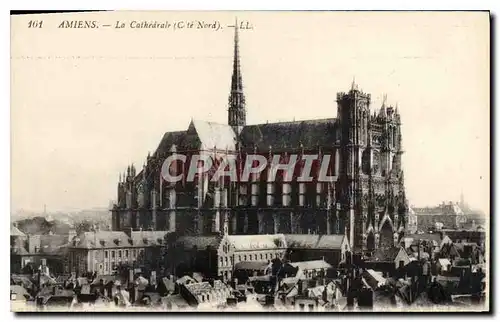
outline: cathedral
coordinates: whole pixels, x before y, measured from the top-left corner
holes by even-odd
[[[235,26],[233,67],[228,107],[228,123],[224,124],[192,120],[186,130],[165,133],[154,153],[148,155],[142,169],[136,169],[134,165],[129,166],[119,180],[117,201],[112,210],[112,230],[133,230],[148,229],[169,231],[184,236],[286,234],[346,235],[352,249],[359,252],[394,246],[405,233],[408,210],[401,159],[403,153],[400,116],[397,107],[387,106],[385,99],[381,107],[371,111],[371,96],[358,88],[354,81],[347,92],[337,92],[337,118],[246,125],[246,106],[240,62],[238,26]],[[259,154],[268,157],[276,155],[331,155],[328,171],[333,179],[328,182],[313,181],[307,182],[276,180],[272,182],[266,179],[266,170],[248,182],[221,180],[214,182],[209,181],[206,174],[200,174],[194,182],[165,182],[161,174],[162,164],[167,157],[176,153],[185,155],[208,154],[216,160],[229,155],[239,159],[251,154]]]

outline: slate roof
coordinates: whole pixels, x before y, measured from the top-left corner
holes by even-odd
[[[248,250],[265,249],[269,249],[286,248],[286,240],[284,234],[269,234],[267,235],[228,235],[227,239],[230,243],[237,251]]]
[[[172,277],[172,279],[168,277],[163,277],[160,281],[162,282],[165,287],[167,291],[172,292],[176,291],[175,290],[175,282]]]
[[[165,236],[169,233],[166,231],[151,231],[132,231],[131,235],[133,242],[133,246],[141,246],[145,247],[150,246],[160,246],[165,244]]]
[[[65,248],[69,245],[69,235],[40,235],[40,252],[46,254],[60,254],[65,252]]]
[[[345,235],[323,235],[301,234],[286,234],[285,238],[288,248],[305,249],[340,249],[345,238]]]
[[[386,280],[382,275],[380,272],[375,271],[371,269],[367,269],[369,270],[365,270],[362,274],[363,278],[370,287],[374,290],[376,290],[379,286],[384,285],[386,284]]]
[[[11,274],[10,280],[11,278],[11,284],[21,285],[25,288],[31,288],[33,285],[32,276],[23,274]]]
[[[183,248],[188,249],[193,249],[195,248],[199,250],[203,250],[210,246],[211,248],[218,249],[222,237],[218,235],[212,236],[183,236],[178,238],[176,242],[177,245],[182,245]]]
[[[257,149],[267,151],[271,145],[274,148],[295,148],[299,149],[302,145],[306,149],[317,149],[318,145],[323,146],[331,146],[335,141],[335,128],[336,118],[328,118],[330,119],[307,120],[301,121],[271,123],[252,125],[248,125],[244,127],[240,135],[240,139],[244,147],[250,148],[257,147]]]
[[[10,235],[12,236],[21,237],[25,237],[26,235],[15,226],[12,224],[11,223]]]
[[[175,281],[176,284],[183,284],[192,283],[196,283],[196,280],[187,275],[184,276],[180,278]]]
[[[186,135],[186,131],[173,131],[171,132],[166,132],[163,137],[154,155],[155,156],[161,155],[161,154],[169,152],[173,144],[179,145],[182,141]]]
[[[294,148],[298,149],[302,147],[305,149],[314,150],[321,146],[331,146],[336,140],[336,118],[270,123],[252,125],[248,125],[244,127],[239,137],[243,147],[254,149],[254,147],[262,151],[267,151],[271,145],[275,149],[285,148],[289,149]],[[215,147],[219,150],[229,150],[235,151],[236,147],[236,135],[230,125],[193,119],[189,125],[187,131],[173,131],[165,133],[157,149],[153,155],[156,156],[168,153],[173,145],[176,145],[178,150],[187,149],[195,149],[210,150]]]
[[[262,276],[252,276],[248,277],[249,281],[254,282],[260,281],[261,282],[269,282],[271,280],[271,276],[269,275],[264,275]]]
[[[198,136],[199,149],[204,150],[210,150],[215,147],[219,150],[235,150],[236,146],[236,136],[231,126],[223,124],[198,120],[192,120],[188,129],[188,133],[194,129]],[[198,146],[193,146],[192,142],[188,142],[189,138],[189,135],[187,135],[183,144],[184,147],[194,147],[198,148]]]
[[[91,285],[99,285],[101,279],[103,280],[103,284],[105,285],[109,283],[113,283],[116,281],[121,279],[120,276],[114,275],[97,275],[95,279],[92,281]]]
[[[399,253],[402,249],[403,248],[397,247],[392,247],[388,249],[380,249],[376,250],[374,254],[368,261],[387,262],[394,262],[394,261]]]
[[[27,250],[22,246],[17,245],[17,246],[11,248],[11,254],[16,255],[27,255],[29,254]]]
[[[84,248],[88,249],[103,248],[132,247],[151,247],[164,245],[165,236],[169,232],[165,231],[132,231],[130,238],[125,232],[117,231],[98,231],[94,232],[85,232],[76,237],[69,246],[73,248]]]
[[[297,267],[303,270],[320,269],[325,269],[332,268],[332,266],[325,261],[323,260],[313,260],[312,261],[308,261],[294,262],[289,264],[292,266]]]
[[[58,283],[55,279],[49,276],[45,275],[41,275],[40,278],[40,282],[41,284],[52,285],[57,285]]]
[[[442,238],[440,233],[424,233],[422,234],[409,234],[404,237],[407,238],[412,238],[416,241],[417,240],[422,240],[420,241],[426,240],[430,240],[438,242],[441,242]]]
[[[22,298],[26,300],[31,298],[31,296],[23,286],[17,285],[10,285],[10,289],[11,293],[16,294],[17,297],[16,300],[20,300]]]
[[[92,249],[97,248],[107,248],[126,247],[130,247],[132,244],[130,239],[126,233],[119,231],[99,231],[95,232],[85,232],[76,237],[73,241],[73,244],[69,247],[78,248]]]
[[[191,283],[184,285],[187,290],[193,295],[195,296],[208,293],[212,291],[213,289],[209,282],[203,282],[199,283]]]
[[[237,270],[264,270],[270,266],[270,264],[266,261],[242,261],[244,262],[239,262],[235,264],[234,269]]]

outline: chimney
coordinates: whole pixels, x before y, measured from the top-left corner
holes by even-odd
[[[303,287],[303,282],[304,281],[300,280],[298,282],[298,294],[301,295],[302,295],[304,290]]]

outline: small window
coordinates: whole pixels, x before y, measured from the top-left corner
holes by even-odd
[[[260,259],[263,260],[263,254],[261,252],[260,256]]]
[[[244,261],[248,260],[247,259],[247,256],[245,254],[244,256]]]
[[[105,251],[104,254],[105,258],[108,258],[108,251]]]
[[[115,251],[111,251],[111,258],[115,258]]]
[[[118,252],[118,258],[121,258],[122,256],[122,252],[120,249]]]
[[[125,257],[128,257],[129,255],[129,251],[127,250],[125,250]]]
[[[253,259],[251,253],[249,256],[249,260],[251,261]]]
[[[238,261],[241,262],[242,260],[241,256],[242,255],[238,256]]]
[[[134,248],[133,253],[133,257],[136,257],[136,251]]]

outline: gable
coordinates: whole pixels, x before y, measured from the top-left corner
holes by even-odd
[[[398,263],[400,262],[398,261],[405,261],[403,262],[408,263],[410,260],[409,256],[403,248],[400,248],[400,249],[396,257],[395,258],[395,262]]]
[[[186,137],[183,143],[183,147],[204,150],[212,150],[215,148],[218,150],[225,150],[234,151],[236,147],[236,136],[230,125],[196,120],[192,120],[186,133]]]

